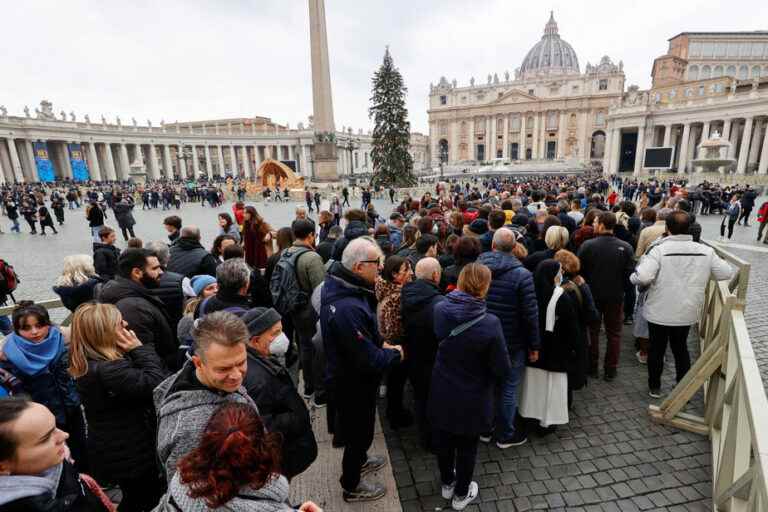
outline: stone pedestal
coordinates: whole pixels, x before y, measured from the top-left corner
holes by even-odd
[[[325,141],[321,142],[315,142],[313,149],[314,151],[314,176],[312,181],[319,182],[333,182],[338,181],[337,162],[337,151],[336,142]]]

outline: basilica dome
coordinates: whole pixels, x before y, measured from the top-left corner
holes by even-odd
[[[550,18],[545,27],[543,36],[527,54],[519,70],[519,78],[526,79],[546,75],[580,74],[577,55],[571,45],[559,36],[557,24],[551,12]]]

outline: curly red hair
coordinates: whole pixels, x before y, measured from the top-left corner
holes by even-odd
[[[210,508],[217,508],[228,502],[244,487],[261,488],[280,470],[281,438],[279,434],[267,432],[260,417],[252,407],[243,403],[227,402],[219,407],[210,418],[197,448],[179,460],[178,469],[181,482],[189,488],[189,496],[193,498],[203,498]]]

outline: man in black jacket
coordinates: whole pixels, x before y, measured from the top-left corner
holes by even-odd
[[[744,226],[749,226],[748,222],[750,214],[754,207],[757,194],[754,189],[750,188],[750,186],[746,184],[746,188],[741,198],[741,207],[742,211],[737,223],[741,225],[741,221],[744,220]]]
[[[402,344],[409,360],[409,377],[414,389],[416,417],[422,447],[426,450],[431,450],[431,434],[426,417],[426,407],[432,371],[437,353],[438,340],[434,332],[434,306],[445,299],[439,289],[441,270],[440,264],[435,258],[427,257],[418,262],[415,269],[416,280],[404,284],[401,294],[401,312],[404,338]]]
[[[317,446],[306,404],[299,395],[291,377],[281,361],[285,355],[289,346],[289,339],[283,332],[280,314],[273,308],[256,307],[250,310],[241,317],[248,328],[250,339],[246,346],[248,365],[243,384],[249,396],[253,399],[266,426],[271,432],[278,432],[283,436],[281,469],[283,474],[290,479],[306,470],[317,457]]]
[[[590,326],[590,375],[597,377],[599,356],[599,334],[601,322],[605,325],[607,344],[604,366],[604,379],[609,382],[616,378],[620,347],[620,342],[623,317],[623,306],[624,284],[634,269],[635,262],[632,247],[627,243],[614,236],[614,230],[617,221],[614,213],[604,212],[595,219],[597,237],[583,243],[578,253],[581,263],[581,273],[589,285],[594,297],[600,320]]]
[[[179,369],[181,360],[175,332],[171,329],[169,317],[163,302],[151,293],[150,289],[158,287],[163,270],[157,257],[150,250],[129,248],[122,252],[118,261],[118,276],[104,285],[99,298],[100,302],[114,304],[120,311],[129,328],[134,331],[142,344],[153,345],[158,354],[173,372]]]
[[[96,200],[92,200],[90,205],[87,210],[87,218],[95,244],[99,242],[100,232],[101,228],[104,227],[104,222],[105,218],[104,213]]]
[[[179,321],[183,315],[185,297],[183,290],[183,282],[186,277],[180,274],[166,270],[169,262],[169,247],[165,242],[159,241],[152,241],[146,245],[146,248],[154,252],[158,259],[163,270],[163,272],[160,277],[158,287],[150,290],[152,294],[163,302],[168,312],[171,329],[175,332]]]
[[[118,259],[120,255],[119,249],[114,246],[116,239],[116,234],[115,230],[107,226],[101,226],[98,234],[101,241],[93,243],[93,252],[94,266],[97,274],[105,280],[109,280],[114,279],[118,269]]]
[[[195,311],[194,316],[196,318],[218,311],[225,310],[234,314],[241,314],[250,309],[249,296],[249,290],[251,279],[251,270],[243,258],[231,258],[219,265],[216,272],[218,291],[215,295],[201,302]]]
[[[173,245],[170,249],[170,260],[167,270],[178,273],[190,278],[196,275],[207,274],[212,276],[216,276],[216,272],[217,262],[215,257],[200,244],[201,237],[199,228],[192,226],[187,226],[181,229],[181,236]]]

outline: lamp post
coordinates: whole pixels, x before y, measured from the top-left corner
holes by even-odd
[[[350,158],[350,174],[354,175],[354,167],[353,152],[360,147],[360,138],[355,138],[349,137],[342,147],[349,152]]]

